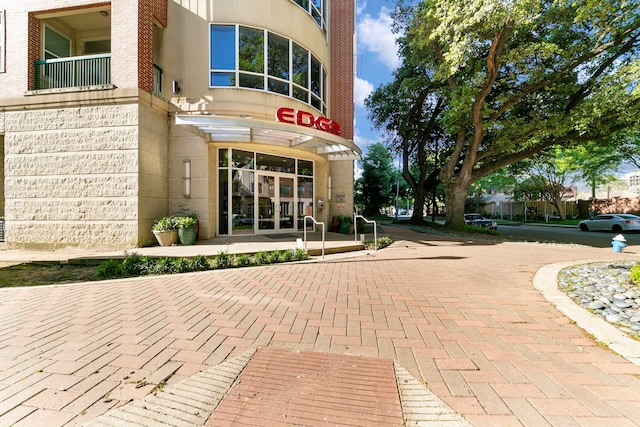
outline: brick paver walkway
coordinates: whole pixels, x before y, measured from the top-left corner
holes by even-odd
[[[285,349],[261,348],[245,368],[232,388],[216,409],[206,425],[219,427],[253,425],[311,426],[316,425],[338,425],[372,427],[400,427],[404,425],[392,360],[378,358],[348,357],[331,353],[305,352],[294,353]]]
[[[366,255],[318,263],[292,264],[75,285],[0,290],[0,426],[77,425],[151,392],[162,380],[171,385],[253,348],[265,347],[364,356],[396,361],[475,426],[514,425],[540,426],[549,425],[640,425],[640,368],[602,347],[546,301],[532,285],[532,277],[540,266],[561,261],[588,259],[613,259],[610,251],[577,246],[454,240],[386,227],[396,242],[391,248]],[[631,249],[617,258],[638,259]]]

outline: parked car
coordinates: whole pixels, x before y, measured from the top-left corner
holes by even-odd
[[[497,223],[489,219],[485,218],[479,214],[475,213],[471,213],[469,214],[464,214],[465,222],[467,225],[471,225],[481,227],[488,228],[493,230],[497,230]]]
[[[618,233],[624,231],[640,231],[640,217],[632,214],[601,214],[579,222],[579,228],[583,231],[610,231]]]

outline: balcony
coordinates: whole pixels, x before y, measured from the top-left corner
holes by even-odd
[[[111,84],[111,54],[100,54],[96,55],[92,55],[41,60],[35,61],[35,90],[52,89],[74,88],[92,86],[107,85]]]
[[[74,88],[107,85],[111,85],[111,54],[106,54],[72,57],[35,61],[35,90]],[[162,97],[162,79],[163,69],[153,63],[153,94]]]

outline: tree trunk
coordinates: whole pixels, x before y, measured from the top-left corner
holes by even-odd
[[[414,191],[414,202],[413,211],[411,219],[411,222],[416,223],[421,223],[423,220],[423,214],[425,202],[425,194],[424,190],[423,185],[417,185]]]
[[[464,217],[465,205],[469,194],[470,184],[466,185],[447,181],[444,185],[444,201],[446,210],[445,219],[445,225],[451,227],[461,227],[465,225]]]

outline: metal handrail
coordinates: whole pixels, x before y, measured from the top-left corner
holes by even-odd
[[[361,215],[354,215],[354,226],[355,242],[357,242],[358,233],[357,232],[357,219],[359,218],[363,219],[366,223],[373,223],[374,235],[374,250],[377,251],[377,225],[375,220],[369,220],[364,217]]]
[[[38,60],[34,62],[35,72],[35,89],[53,89],[111,84],[111,54],[99,54],[97,55],[92,55],[58,58],[43,60]]]
[[[311,216],[304,216],[303,220],[304,224],[303,230],[304,242],[304,248],[306,252],[307,246],[307,237],[306,239],[307,233],[307,219],[311,219],[315,225],[321,225],[322,227],[322,259],[324,259],[325,251],[325,225],[323,222],[319,222],[315,220],[316,219]]]

